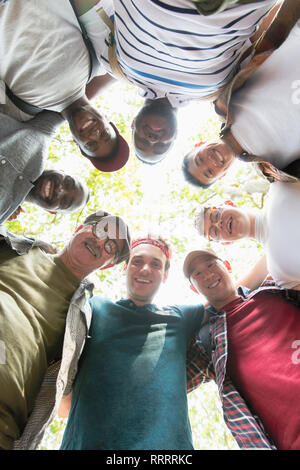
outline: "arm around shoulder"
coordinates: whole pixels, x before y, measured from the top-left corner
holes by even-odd
[[[92,8],[99,3],[99,0],[73,0],[74,7],[76,12],[78,16],[82,15],[88,11]]]
[[[72,391],[70,394],[62,398],[62,399],[59,406],[58,412],[58,416],[61,418],[67,418],[69,414],[71,407],[72,395]]]

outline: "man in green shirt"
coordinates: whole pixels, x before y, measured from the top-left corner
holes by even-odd
[[[81,282],[94,270],[107,267],[127,259],[129,251],[129,235],[127,226],[121,218],[99,211],[86,219],[83,225],[79,227],[73,237],[59,255],[48,255],[37,242],[27,246],[29,240],[5,233],[0,241],[0,334],[2,363],[0,363],[0,449],[12,449],[15,440],[19,439],[31,414],[43,380],[49,365],[61,357],[67,313],[74,294],[80,286]]]

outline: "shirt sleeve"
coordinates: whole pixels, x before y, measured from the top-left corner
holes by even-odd
[[[100,2],[88,11],[79,17],[79,21],[84,27],[91,41],[95,51],[98,61],[100,65],[100,70],[99,75],[106,73],[105,69],[101,67],[103,50],[106,46],[105,42],[108,37],[110,33],[110,29],[104,22],[97,11],[100,6],[105,10],[106,14],[111,18],[114,12],[113,7],[110,2],[104,0]]]
[[[210,381],[214,379],[214,375],[213,370],[211,366],[211,362],[208,357],[196,334],[191,340],[187,352],[186,366],[187,376],[187,391],[188,393],[194,390],[202,384]]]
[[[204,307],[201,303],[197,305],[181,305],[177,306],[177,307],[181,314],[183,318],[185,326],[187,330],[189,336],[193,335],[199,329],[202,324],[204,317]]]
[[[24,126],[32,128],[43,133],[47,136],[51,137],[54,133],[57,127],[59,127],[64,121],[60,114],[52,111],[43,111],[38,114],[33,118],[25,123],[24,122]]]

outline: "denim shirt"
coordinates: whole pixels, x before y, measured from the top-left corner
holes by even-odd
[[[62,356],[61,360],[53,363],[49,366],[37,397],[34,406],[21,437],[14,445],[14,450],[33,450],[37,449],[42,439],[46,429],[56,415],[61,400],[64,395],[68,395],[72,391],[72,386],[77,370],[78,361],[86,340],[91,321],[91,310],[88,300],[88,294],[92,297],[93,285],[86,279],[80,283],[78,288],[73,295],[67,314]],[[41,241],[19,236],[8,232],[5,226],[0,226],[0,242],[4,240],[9,246],[21,256],[26,254],[32,247],[39,247],[47,251],[47,244]]]
[[[58,114],[47,111],[26,123],[20,122],[11,117],[0,112],[0,224],[6,221],[23,202],[28,194],[34,186],[34,182],[42,173],[44,169],[47,156],[46,154],[48,141],[54,133],[57,126],[62,123],[62,119]]]

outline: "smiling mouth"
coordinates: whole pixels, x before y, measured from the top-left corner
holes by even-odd
[[[52,180],[48,180],[43,186],[43,194],[45,198],[46,199],[51,200],[53,195],[54,186],[54,182]]]
[[[216,167],[223,167],[225,161],[222,155],[218,150],[214,149],[212,153],[210,158],[213,163]]]
[[[213,283],[206,287],[209,289],[213,289],[215,288],[220,284],[221,280],[222,279],[219,279],[217,280]]]
[[[149,280],[137,278],[135,278],[135,281],[139,283],[146,284],[151,284],[151,281]]]
[[[229,219],[227,225],[227,230],[230,235],[232,234],[232,224],[233,220],[232,217],[229,217]]]
[[[95,245],[92,240],[89,240],[84,242],[84,245],[89,252],[90,252],[93,257],[98,258],[100,254],[100,252],[98,246]]]
[[[80,132],[82,133],[83,132],[90,131],[96,124],[94,120],[95,119],[89,119],[88,121],[83,124],[80,128]]]

